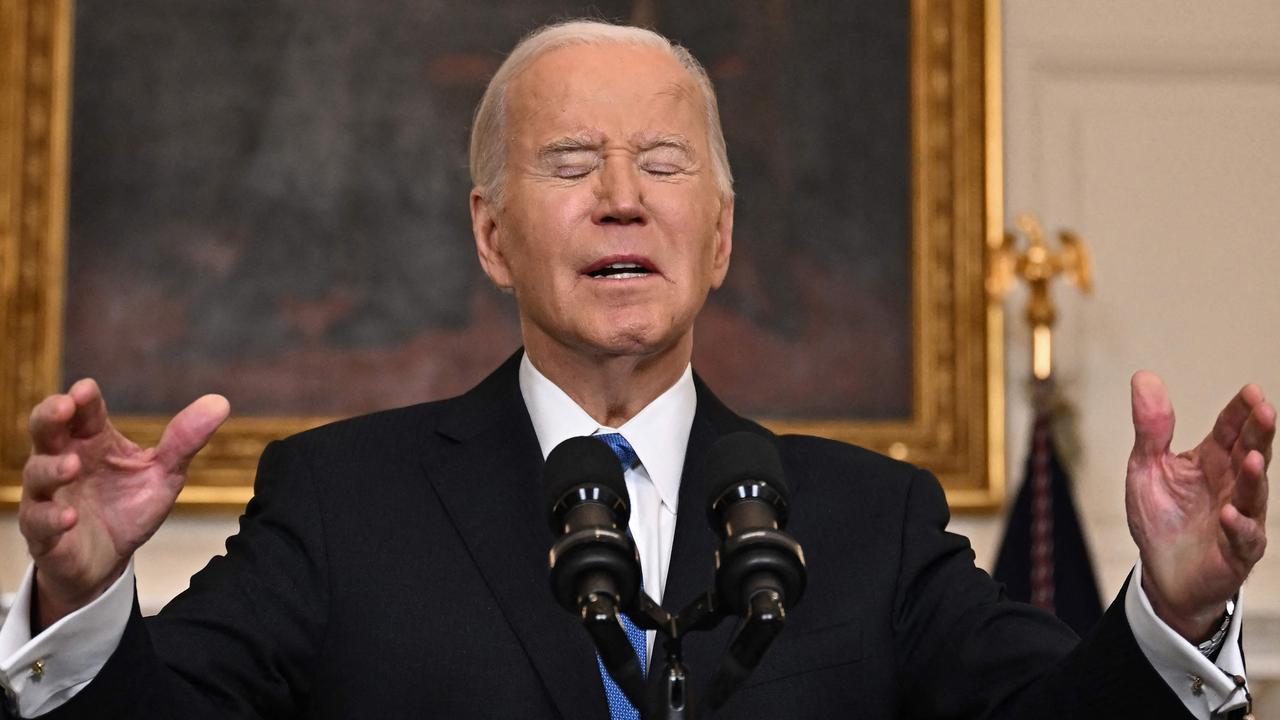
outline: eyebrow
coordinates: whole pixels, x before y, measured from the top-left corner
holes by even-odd
[[[676,134],[672,135],[660,135],[638,138],[633,140],[642,152],[659,148],[670,148],[678,150],[691,157],[694,155],[692,145],[685,136]]]
[[[549,160],[564,154],[582,151],[598,151],[603,144],[599,139],[586,136],[565,136],[551,141],[541,146],[537,153],[540,160]],[[645,135],[633,136],[631,141],[643,152],[661,148],[669,148],[679,151],[692,158],[694,154],[692,145],[685,136],[676,134]]]
[[[567,136],[553,140],[539,148],[537,156],[541,159],[547,159],[554,156],[572,152],[587,150],[599,150],[600,142],[595,139],[581,136],[577,137]]]

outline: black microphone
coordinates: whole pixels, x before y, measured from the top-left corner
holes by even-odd
[[[561,605],[571,612],[578,613],[588,594],[609,593],[623,609],[631,607],[640,586],[641,571],[634,543],[626,532],[629,515],[629,498],[618,458],[604,442],[588,437],[574,437],[563,442],[551,451],[544,466],[543,477],[550,529],[559,538],[552,549],[550,558],[554,596]]]
[[[573,437],[559,444],[547,457],[543,473],[550,528],[557,538],[550,551],[551,589],[557,602],[571,613],[580,616],[607,669],[636,708],[643,707],[644,678],[640,663],[617,614],[638,609],[641,573],[637,548],[627,531],[629,516],[629,498],[618,457],[603,441],[589,437]]]
[[[798,543],[784,532],[788,518],[790,495],[776,447],[763,436],[748,431],[723,436],[709,449],[704,468],[704,475],[708,489],[708,520],[722,541],[717,557],[717,592],[724,607],[732,613],[743,613],[749,608],[752,597],[760,592],[776,592],[784,603],[793,606],[799,602],[806,584],[803,553]]]
[[[807,577],[802,547],[785,531],[789,513],[790,496],[777,450],[768,439],[755,433],[739,432],[722,437],[709,449],[703,471],[708,490],[708,520],[722,542],[716,554],[716,597],[725,611],[745,619],[713,681],[708,701],[713,709],[719,708],[750,674],[785,623],[786,611],[799,603],[806,585]]]

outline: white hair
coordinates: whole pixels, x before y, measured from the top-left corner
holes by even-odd
[[[593,20],[574,20],[540,27],[518,43],[492,77],[476,110],[471,133],[469,158],[472,181],[483,197],[495,204],[501,204],[505,178],[506,145],[504,135],[506,120],[506,92],[513,79],[543,54],[564,47],[585,45],[626,44],[657,48],[669,52],[690,74],[702,96],[704,103],[713,175],[723,199],[732,197],[732,177],[714,89],[706,71],[687,49],[650,30]]]

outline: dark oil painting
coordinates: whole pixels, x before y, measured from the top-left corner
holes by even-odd
[[[167,415],[204,392],[224,392],[239,415],[345,415],[459,394],[484,376],[520,344],[513,303],[490,286],[475,258],[468,213],[467,136],[473,108],[502,57],[522,35],[546,21],[582,16],[622,20],[641,17],[700,57],[716,84],[737,190],[734,254],[728,281],[710,300],[696,329],[695,369],[728,404],[750,416],[898,420],[912,413],[909,37],[908,4],[900,1],[599,2],[587,5],[540,0],[452,3],[435,0],[82,0],[76,11],[65,362],[65,378],[98,377],[116,413]]]

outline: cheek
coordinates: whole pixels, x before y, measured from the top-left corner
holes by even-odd
[[[713,266],[718,239],[715,222],[718,215],[714,213],[709,213],[700,207],[689,207],[689,205],[654,214],[663,217],[664,233],[675,245],[675,254],[690,271],[702,274],[709,274]]]
[[[523,206],[524,212],[512,213],[508,219],[509,227],[516,229],[508,250],[508,256],[520,267],[518,271],[544,273],[555,265],[556,260],[569,246],[569,239],[577,222],[575,216],[579,214],[571,203],[555,198],[525,200]]]
[[[579,193],[576,188],[572,191],[546,192],[532,198],[528,210],[519,220],[526,236],[545,251],[561,250],[584,227],[590,227],[594,200],[588,191]]]

